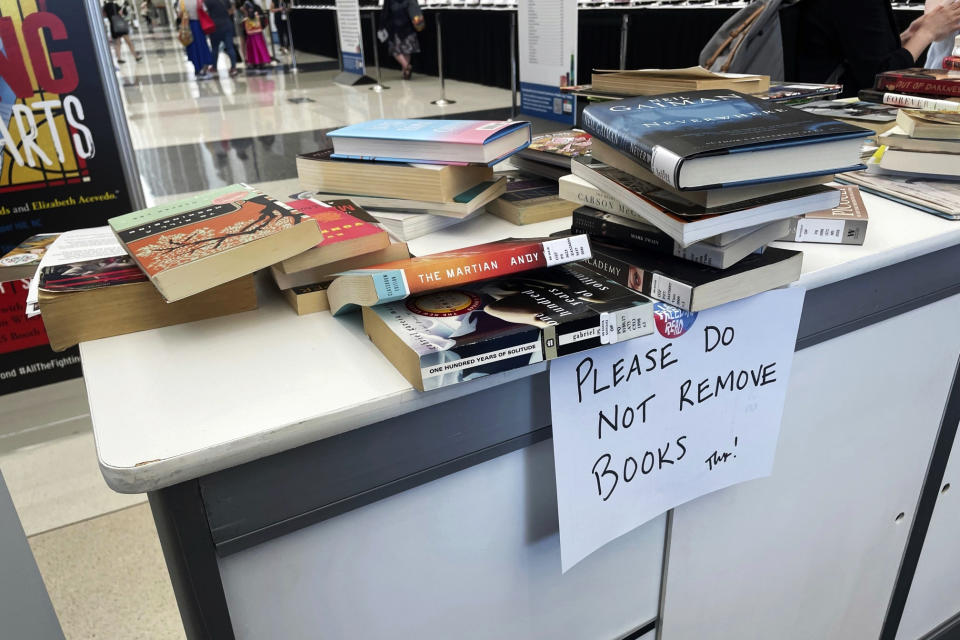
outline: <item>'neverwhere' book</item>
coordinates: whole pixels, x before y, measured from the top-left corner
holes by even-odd
[[[342,273],[330,286],[327,293],[330,309],[333,314],[359,306],[372,306],[406,298],[410,295],[508,275],[524,271],[590,258],[590,246],[586,236],[571,236],[557,239],[507,239],[441,253],[411,258]]]
[[[859,153],[862,138],[874,134],[870,130],[728,90],[712,90],[639,97],[590,105],[583,111],[583,127],[596,138],[631,156],[644,168],[674,189],[703,189],[822,175],[860,168]]]
[[[724,271],[651,251],[632,250],[593,241],[593,258],[582,263],[603,275],[644,294],[687,311],[699,311],[789,284],[800,276],[803,252],[768,247],[763,253],[752,254]]]
[[[649,334],[653,329],[653,304],[648,298],[616,284],[580,265],[572,264],[515,274],[493,280],[412,296],[406,300],[363,309],[364,328],[372,340],[413,386],[420,390],[432,389],[512,369],[543,360]]]
[[[134,212],[107,220],[119,241],[168,302],[179,300],[262,269],[320,244],[323,237],[315,220],[245,184],[236,184],[177,201]]]

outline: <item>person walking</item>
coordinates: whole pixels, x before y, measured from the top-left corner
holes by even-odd
[[[272,0],[272,5],[271,12],[273,13],[279,41],[282,53],[287,54],[289,49],[288,26],[288,5],[287,0]]]
[[[240,73],[237,67],[237,56],[234,46],[234,28],[233,15],[234,9],[229,0],[205,0],[204,7],[216,26],[216,30],[210,35],[210,39],[212,54],[212,64],[215,71],[222,45],[231,62],[229,74],[232,78]]]
[[[205,79],[211,77],[212,65],[212,57],[206,34],[204,33],[199,20],[197,7],[203,0],[180,0],[180,20],[188,20],[193,40],[185,47],[187,57],[193,65],[197,79]]]
[[[246,63],[248,68],[263,69],[272,61],[268,51],[263,34],[262,9],[251,0],[246,0],[243,6],[244,18],[244,28],[246,36]]]
[[[415,31],[423,29],[423,17],[416,0],[384,0],[380,18],[381,28],[386,31],[386,40],[389,52],[401,66],[403,80],[409,80],[412,75],[412,54],[420,52],[419,42]]]
[[[125,59],[122,58],[122,45],[125,40],[130,51],[133,55],[136,61],[140,61],[143,56],[136,51],[129,34],[130,30],[129,24],[123,16],[119,5],[113,0],[106,0],[102,7],[102,14],[108,20],[110,31],[110,36],[115,48],[116,57],[118,63],[125,63]]]

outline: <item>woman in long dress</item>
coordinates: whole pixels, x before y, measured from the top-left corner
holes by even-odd
[[[181,19],[188,19],[193,39],[190,45],[186,46],[186,55],[194,67],[196,78],[201,79],[211,77],[213,58],[206,36],[200,24],[197,11],[197,5],[203,0],[181,0]]]
[[[263,68],[272,61],[268,51],[262,31],[261,12],[252,0],[246,0],[243,6],[243,11],[245,16],[244,27],[246,35],[246,58],[248,67]]]

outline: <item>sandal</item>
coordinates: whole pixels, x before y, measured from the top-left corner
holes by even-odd
[[[402,78],[403,80],[407,80],[411,79],[412,75],[412,65],[409,65],[403,69],[402,72]]]

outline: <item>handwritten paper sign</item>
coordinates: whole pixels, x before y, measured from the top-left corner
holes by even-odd
[[[710,492],[771,473],[804,294],[801,288],[775,290],[693,315],[659,303],[655,310],[656,331],[651,335],[553,361],[550,376],[562,567],[564,572],[598,548],[673,507]]]

